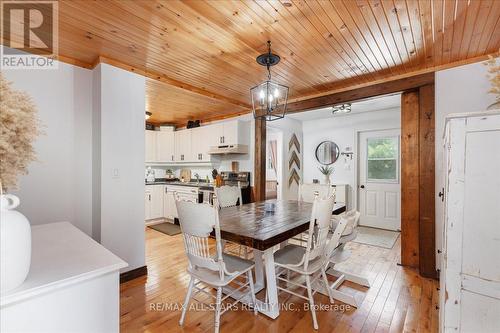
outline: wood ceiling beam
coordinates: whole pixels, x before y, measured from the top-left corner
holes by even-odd
[[[434,81],[434,73],[429,73],[410,77],[389,81],[355,89],[340,92],[296,102],[289,103],[287,109],[287,113],[294,113],[321,108],[368,98],[400,92],[433,83]]]
[[[166,75],[128,65],[116,60],[101,56],[96,59],[95,65],[102,63],[108,64],[146,77],[163,83],[168,84],[181,89],[216,100],[225,102],[234,105],[248,109],[252,107],[248,104],[232,98],[208,91],[204,89],[196,87],[187,83],[177,80]]]

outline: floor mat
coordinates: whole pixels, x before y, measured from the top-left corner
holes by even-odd
[[[365,244],[390,249],[392,249],[395,243],[398,238],[400,233],[395,231],[385,230],[370,227],[358,226],[358,234],[356,238],[353,242]]]
[[[168,235],[173,236],[181,233],[181,230],[179,226],[168,222],[158,224],[149,226],[149,228],[150,228]]]

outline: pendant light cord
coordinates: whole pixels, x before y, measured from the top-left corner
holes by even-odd
[[[271,54],[271,42],[272,41],[268,40],[268,57],[266,61],[266,65],[268,72],[268,80],[270,81],[271,79],[270,64],[272,52]]]

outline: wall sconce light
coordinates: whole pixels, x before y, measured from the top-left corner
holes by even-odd
[[[346,170],[350,170],[350,165],[353,158],[353,152],[350,150],[353,148],[349,147],[346,147],[344,152],[341,152],[341,156],[344,156],[344,169]]]

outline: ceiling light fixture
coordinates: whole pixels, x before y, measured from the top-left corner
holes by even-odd
[[[152,113],[148,111],[146,111],[145,114],[145,119],[147,120],[151,117]]]
[[[346,103],[344,104],[336,105],[332,107],[332,114],[336,115],[337,114],[343,114],[350,113],[351,111],[351,103]]]
[[[268,74],[268,80],[250,89],[252,101],[253,114],[255,119],[264,119],[268,121],[271,121],[284,118],[286,111],[289,87],[285,86],[272,81],[271,76],[270,67],[278,64],[280,60],[279,56],[271,52],[271,42],[268,40],[268,52],[260,55],[256,58],[257,63],[267,68]]]

